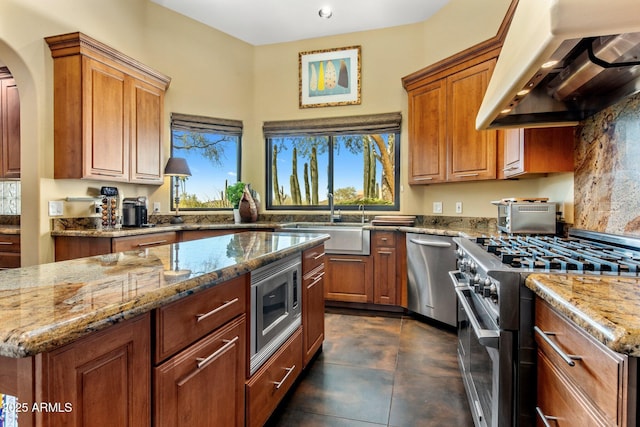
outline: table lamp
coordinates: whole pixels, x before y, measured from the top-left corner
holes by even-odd
[[[184,177],[191,176],[190,170],[186,161],[187,159],[176,157],[169,158],[165,167],[164,174],[168,176],[173,177],[175,189],[175,215],[171,222],[173,224],[180,224],[184,222],[179,213],[179,204],[180,200],[179,193],[179,178]]]

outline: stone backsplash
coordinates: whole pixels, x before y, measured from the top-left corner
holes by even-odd
[[[574,227],[601,232],[640,236],[640,94],[628,98],[602,111],[581,123],[577,133],[578,137],[575,159],[574,189],[575,197]]]

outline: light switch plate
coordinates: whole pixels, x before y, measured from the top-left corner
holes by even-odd
[[[159,202],[154,202],[153,205],[153,212],[156,213],[160,212],[161,207],[161,203]]]
[[[49,216],[62,216],[63,214],[63,201],[59,200],[60,201],[49,201],[48,204]]]
[[[433,202],[433,213],[442,213],[442,202]]]
[[[455,212],[459,214],[463,213],[462,212],[462,202],[458,201],[460,202],[456,202],[455,207]]]

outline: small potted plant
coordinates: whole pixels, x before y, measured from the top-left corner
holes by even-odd
[[[245,186],[245,183],[240,181],[226,187],[226,197],[232,206],[233,210],[234,218],[234,223],[240,223],[239,204],[242,199]]]

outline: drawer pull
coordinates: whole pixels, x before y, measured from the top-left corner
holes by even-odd
[[[11,242],[0,241],[0,245],[12,245],[15,243]]]
[[[293,366],[289,368],[285,368],[285,369],[287,372],[280,382],[274,382],[275,389],[279,389],[287,379],[291,373],[295,370],[296,366],[295,363]]]
[[[337,262],[356,262],[360,263],[364,262],[363,260],[359,259],[341,258],[330,258],[330,261]]]
[[[166,238],[165,240],[161,240],[150,242],[140,243],[136,246],[141,247],[156,245],[167,243],[167,242]]]
[[[387,255],[391,255],[394,253],[390,251],[378,251],[378,254]]]
[[[214,309],[207,313],[201,314],[196,314],[196,321],[199,322],[205,319],[210,316],[215,314],[221,311],[239,301],[239,297],[229,301],[225,301],[222,305]]]
[[[479,176],[479,173],[468,173],[466,174],[462,174],[456,175],[459,177],[474,177]]]
[[[323,257],[324,255],[325,257],[325,253],[323,252],[315,256],[312,255],[314,260],[317,260]]]
[[[551,426],[548,421],[549,420],[558,420],[558,417],[550,416],[546,415],[542,412],[541,408],[536,406],[536,412],[538,416],[544,425],[546,427],[551,427]]]
[[[548,336],[554,336],[557,334],[554,332],[542,331],[538,326],[534,326],[534,330],[554,351],[571,367],[575,366],[574,360],[579,360],[583,359],[579,356],[566,353],[555,344]]]
[[[210,355],[205,358],[196,358],[197,362],[197,369],[201,369],[218,356],[223,353],[232,346],[239,340],[239,335],[230,340],[221,340],[226,344],[220,348]]]
[[[314,277],[312,283],[307,286],[308,289],[312,287],[321,280],[325,273],[324,271]]]

